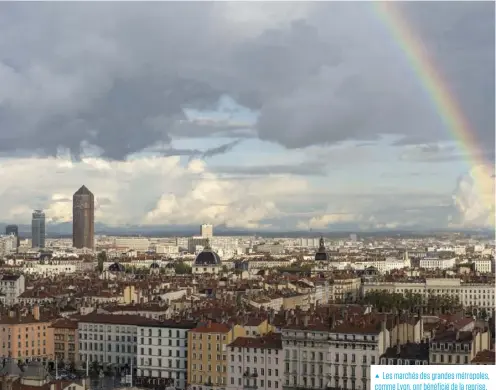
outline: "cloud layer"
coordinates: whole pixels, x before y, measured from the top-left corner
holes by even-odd
[[[473,172],[461,178],[453,196],[454,180],[440,188],[429,188],[428,175],[456,177],[460,174],[459,160],[468,158],[448,144],[450,133],[417,75],[370,3],[356,2],[235,2],[93,3],[60,2],[52,3],[0,3],[0,179],[8,185],[0,190],[0,221],[27,221],[33,207],[45,208],[51,221],[68,221],[71,217],[71,194],[84,183],[97,195],[97,221],[109,224],[195,224],[205,222],[245,228],[325,229],[331,226],[357,228],[420,226],[442,227],[449,224],[483,227],[494,212],[494,201],[488,203],[490,189],[474,189]],[[395,5],[425,46],[460,106],[480,147],[480,154],[491,161],[494,155],[494,4],[489,2],[411,3]],[[335,150],[346,142],[367,143],[382,148],[389,138],[398,157],[378,163],[366,149]],[[261,144],[305,156],[297,161],[279,160],[258,150]],[[407,186],[415,171],[427,181],[416,195]],[[248,140],[258,140],[251,159],[241,155]],[[373,166],[385,182],[372,184],[368,170]],[[337,190],[353,178],[358,184],[348,194]],[[386,180],[393,166],[395,177],[403,178],[393,186]],[[350,166],[364,166],[360,177]],[[186,146],[176,146],[178,141],[191,140]]]
[[[159,142],[167,142],[174,128],[182,125],[185,107],[202,108],[214,107],[224,93],[260,114],[256,128],[260,137],[292,148],[351,139],[375,139],[382,133],[435,141],[447,136],[420,83],[371,5],[365,3],[251,4],[208,3],[183,4],[167,2],[150,4],[75,3],[1,4],[2,20],[0,75],[0,116],[2,123],[0,150],[12,152],[18,149],[41,149],[54,154],[59,146],[67,147],[77,155],[83,142],[98,146],[106,156],[119,159]],[[453,92],[461,102],[481,141],[494,141],[494,22],[493,3],[410,4],[398,6],[444,71]]]

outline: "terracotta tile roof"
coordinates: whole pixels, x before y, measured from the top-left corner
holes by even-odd
[[[87,315],[80,317],[79,322],[86,323],[92,323],[120,325],[132,325],[139,326],[156,325],[160,323],[160,321],[152,319],[147,318],[139,315],[122,315],[102,314],[94,312]]]
[[[487,364],[494,365],[496,361],[495,362],[495,357],[496,355],[495,350],[484,350],[477,353],[477,354],[471,362],[471,364]]]
[[[234,348],[236,347],[241,348],[248,348],[271,349],[282,349],[281,333],[270,333],[262,337],[239,337],[235,339],[235,341],[230,344],[229,347]]]
[[[51,326],[52,328],[65,329],[77,329],[78,327],[78,322],[76,321],[65,318],[61,318],[54,321]]]
[[[229,326],[223,323],[213,323],[209,322],[209,323],[199,326],[198,327],[191,330],[191,332],[200,333],[228,333],[231,329]]]

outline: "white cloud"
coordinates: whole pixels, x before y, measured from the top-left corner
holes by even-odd
[[[473,227],[485,226],[484,227],[494,226],[495,218],[495,196],[494,167],[491,168],[486,165],[477,165],[471,169],[471,171],[461,177],[453,196],[453,200],[458,212],[459,220],[453,223],[454,226]]]
[[[301,194],[308,189],[305,179],[290,176],[254,178],[250,180],[225,180],[209,171],[204,161],[194,160],[183,166],[179,157],[157,157],[137,158],[124,161],[108,161],[98,158],[86,158],[79,162],[70,162],[60,158],[33,158],[5,160],[0,162],[0,181],[8,184],[1,193],[0,214],[5,220],[20,223],[28,223],[32,209],[41,208],[46,211],[47,219],[54,222],[72,221],[72,195],[83,183],[95,194],[97,206],[96,221],[112,225],[123,224],[197,224],[208,221],[233,227],[248,228],[264,227],[259,221],[281,215],[276,203],[287,195]]]
[[[298,224],[298,228],[303,229],[327,229],[329,225],[338,223],[349,222],[357,222],[364,218],[360,215],[349,213],[332,213],[330,214],[325,214],[320,216],[316,216],[311,218],[307,221],[300,221]]]

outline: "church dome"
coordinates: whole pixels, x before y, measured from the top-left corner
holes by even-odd
[[[125,271],[125,267],[121,264],[117,262],[115,262],[108,267],[108,271],[113,272],[123,272]]]
[[[330,257],[327,251],[326,250],[324,240],[322,236],[320,239],[319,246],[318,250],[315,255],[315,261],[329,261],[330,259]]]
[[[195,266],[211,266],[220,265],[221,261],[219,255],[215,252],[214,252],[210,246],[208,239],[207,242],[203,250],[197,256],[194,263]]]
[[[150,266],[151,269],[156,269],[160,268],[159,264],[155,262],[153,262]]]

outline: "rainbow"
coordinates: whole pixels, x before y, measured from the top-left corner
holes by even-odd
[[[459,149],[464,155],[478,192],[480,201],[490,210],[494,210],[494,164],[485,160],[476,140],[475,134],[454,96],[450,91],[447,84],[420,39],[418,39],[396,5],[394,1],[372,1],[373,7],[379,17],[388,28],[395,41],[406,56],[412,69],[415,73],[435,107],[438,114],[453,137]]]

